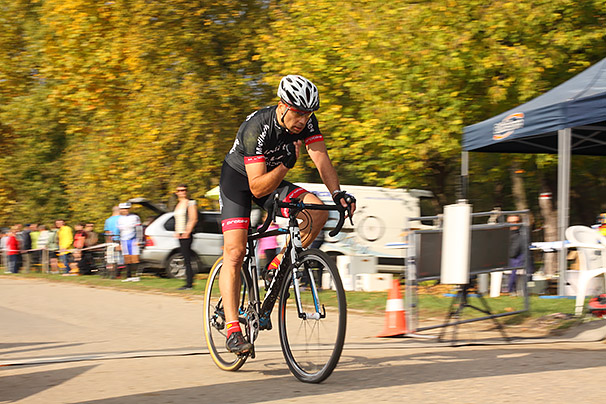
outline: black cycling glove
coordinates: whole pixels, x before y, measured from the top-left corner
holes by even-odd
[[[339,192],[334,192],[332,196],[333,200],[338,207],[342,208],[341,200],[345,200],[346,203],[348,207],[347,209],[350,220],[350,222],[352,218],[351,209],[351,205],[357,202],[354,196],[350,194],[346,193],[346,191],[337,191]]]
[[[296,153],[296,147],[294,143],[289,143],[285,146],[282,160],[282,164],[287,167],[287,168],[292,169],[296,163],[297,158]]]

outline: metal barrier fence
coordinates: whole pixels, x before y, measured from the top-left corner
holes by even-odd
[[[494,265],[495,262],[502,262],[502,257],[498,257],[497,248],[490,249],[498,243],[502,250],[503,236],[502,228],[506,230],[517,225],[505,223],[503,219],[508,215],[518,215],[523,219],[522,223],[518,224],[524,244],[529,246],[529,227],[528,210],[518,211],[480,212],[471,214],[472,218],[488,217],[498,215],[494,224],[472,224],[472,256],[470,266],[470,276],[510,270],[523,270],[522,294],[524,298],[524,309],[505,313],[491,314],[485,316],[451,322],[452,311],[444,324],[422,327],[418,327],[418,299],[417,290],[419,281],[440,280],[440,268],[442,225],[442,216],[434,216],[409,218],[408,235],[408,258],[406,264],[406,286],[405,301],[406,321],[411,332],[423,331],[442,327],[455,326],[460,324],[519,314],[529,310],[529,298],[527,288],[527,281],[531,275],[530,255],[528,249],[525,254],[524,265],[519,267],[509,267],[507,262],[503,265]],[[466,300],[469,284],[460,286],[460,290],[453,300],[453,304],[462,301],[468,307],[478,308],[468,305]],[[435,229],[425,230],[411,230],[411,223],[418,223],[424,221],[433,221]],[[493,231],[496,236],[486,237],[489,231]],[[479,309],[486,314],[491,310]],[[482,235],[474,237],[474,232]],[[507,237],[507,248],[510,241]],[[474,261],[474,251],[477,256]]]
[[[113,263],[113,258],[108,258],[107,250],[108,250],[113,252],[118,244],[114,243],[104,243],[80,249],[58,250],[59,249],[50,250],[46,248],[25,250],[18,251],[20,256],[21,254],[22,261],[20,269],[27,273],[31,271],[35,265],[39,264],[41,272],[50,273],[51,271],[50,259],[51,251],[58,254],[90,251],[93,252],[103,252],[104,260],[104,264]],[[8,250],[5,249],[1,251],[1,257],[0,264],[4,271],[8,271]]]

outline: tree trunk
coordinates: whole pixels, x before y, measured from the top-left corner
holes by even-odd
[[[543,219],[544,241],[557,241],[557,211],[554,209],[553,204],[552,196],[551,192],[546,191],[539,194],[539,206]],[[547,275],[552,276],[556,274],[557,270],[557,254],[551,253],[544,253],[544,273]],[[541,189],[546,190],[545,185]]]
[[[511,163],[510,168],[510,174],[512,182],[512,191],[516,208],[516,210],[523,210],[528,209],[528,205],[524,185],[524,181],[522,175],[522,171],[519,162],[514,159]]]
[[[512,191],[514,198],[514,202],[517,210],[529,210],[527,215],[529,230],[529,242],[532,241],[530,237],[534,224],[534,217],[528,206],[522,168],[520,166],[520,162],[514,159],[511,163],[510,170],[510,174],[512,182]]]

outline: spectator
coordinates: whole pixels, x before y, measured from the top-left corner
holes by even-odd
[[[180,251],[184,259],[186,270],[186,284],[178,289],[180,290],[188,290],[193,288],[193,271],[191,263],[192,254],[191,249],[193,234],[193,230],[198,220],[196,201],[188,198],[187,189],[186,185],[181,184],[177,186],[176,191],[178,201],[174,211],[175,223],[175,237],[179,239]]]
[[[86,247],[91,247],[98,244],[98,235],[95,231],[93,223],[87,222],[84,229],[86,233],[85,246]]]
[[[108,243],[119,243],[120,239],[120,235],[118,227],[118,221],[120,217],[120,209],[117,205],[112,208],[112,214],[105,222],[104,226],[105,242]]]
[[[39,256],[40,257],[39,261],[41,265],[41,272],[44,266],[42,256],[43,258],[43,250],[48,250],[48,243],[50,234],[45,225],[40,225],[38,228],[37,245]]]
[[[74,224],[74,238],[73,245],[74,249],[73,254],[74,260],[80,267],[80,263],[82,256],[82,250],[84,247],[84,243],[86,238],[86,234],[84,230],[84,224],[80,223]]]
[[[8,272],[13,273],[18,273],[19,270],[18,265],[18,259],[20,248],[19,242],[16,236],[18,226],[13,226],[9,232],[6,244],[8,260]]]
[[[70,270],[70,265],[73,259],[72,255],[70,251],[73,246],[73,233],[71,227],[67,226],[62,218],[54,222],[58,230],[59,257],[64,265],[65,267],[64,272],[69,274]]]
[[[16,232],[15,236],[16,236],[18,243],[19,241],[20,251],[17,260],[17,268],[21,268],[28,265],[27,261],[29,256],[27,255],[23,255],[24,250],[28,250],[31,246],[31,240],[29,237],[29,233],[28,229],[30,224],[25,224],[25,226],[21,224],[17,224]]]
[[[49,254],[49,260],[52,273],[59,273],[59,265],[58,256],[59,248],[58,229],[55,223],[49,231],[47,247]]]
[[[31,248],[36,250],[38,241],[39,234],[38,223],[33,223],[29,225],[29,232],[31,243]]]
[[[0,255],[1,259],[0,266],[1,266],[5,268],[5,273],[9,273],[8,269],[8,265],[6,251],[6,243],[8,239],[8,234],[10,231],[10,229],[4,228],[0,228]]]
[[[48,248],[48,244],[50,235],[50,233],[45,225],[41,225],[38,227],[37,248],[40,249],[44,249]]]
[[[528,247],[524,245],[524,241],[520,232],[520,225],[510,227],[510,237],[509,260],[509,267],[522,267],[524,264],[525,252]],[[512,270],[508,280],[508,293],[515,294],[516,290],[517,269]],[[520,216],[516,215],[510,215],[507,219],[507,223],[514,224],[519,224],[521,221]]]
[[[118,222],[118,227],[120,234],[121,249],[126,267],[126,278],[123,282],[137,282],[141,279],[137,276],[130,276],[138,273],[139,255],[139,242],[141,239],[141,222],[139,216],[130,212],[131,204],[128,202],[119,204],[120,214]]]
[[[118,226],[118,221],[120,217],[120,210],[118,206],[114,206],[112,209],[112,215],[104,222],[104,232],[105,242],[109,244],[106,251],[107,256],[106,261],[108,266],[110,278],[120,277],[119,266],[123,264],[123,257],[120,248],[120,236]]]
[[[97,244],[98,240],[98,236],[94,230],[94,224],[87,222],[84,228],[85,237],[84,242],[84,248],[79,265],[80,274],[86,275],[92,273],[93,265],[93,251],[89,248]]]
[[[30,252],[31,260],[31,265],[39,265],[41,262],[41,253],[38,249],[38,238],[39,236],[38,223],[32,223],[29,227],[30,232],[29,232],[31,243],[31,250],[34,250]]]

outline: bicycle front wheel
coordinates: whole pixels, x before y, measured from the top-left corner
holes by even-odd
[[[220,274],[223,264],[223,257],[219,258],[210,271],[205,290],[204,305],[204,333],[211,358],[220,369],[228,371],[235,371],[241,368],[249,355],[236,355],[228,351],[225,346],[227,334],[223,306],[219,286],[219,280]],[[244,299],[245,284],[243,275],[240,297]],[[243,334],[245,334],[247,327],[242,327]]]
[[[326,379],[332,372],[338,363],[343,348],[345,336],[347,313],[345,292],[336,266],[330,257],[322,251],[310,248],[299,255],[300,264],[297,268],[296,276],[299,281],[300,299],[296,298],[292,267],[289,271],[280,293],[279,310],[279,327],[282,350],[286,361],[292,373],[302,382],[319,383]]]

